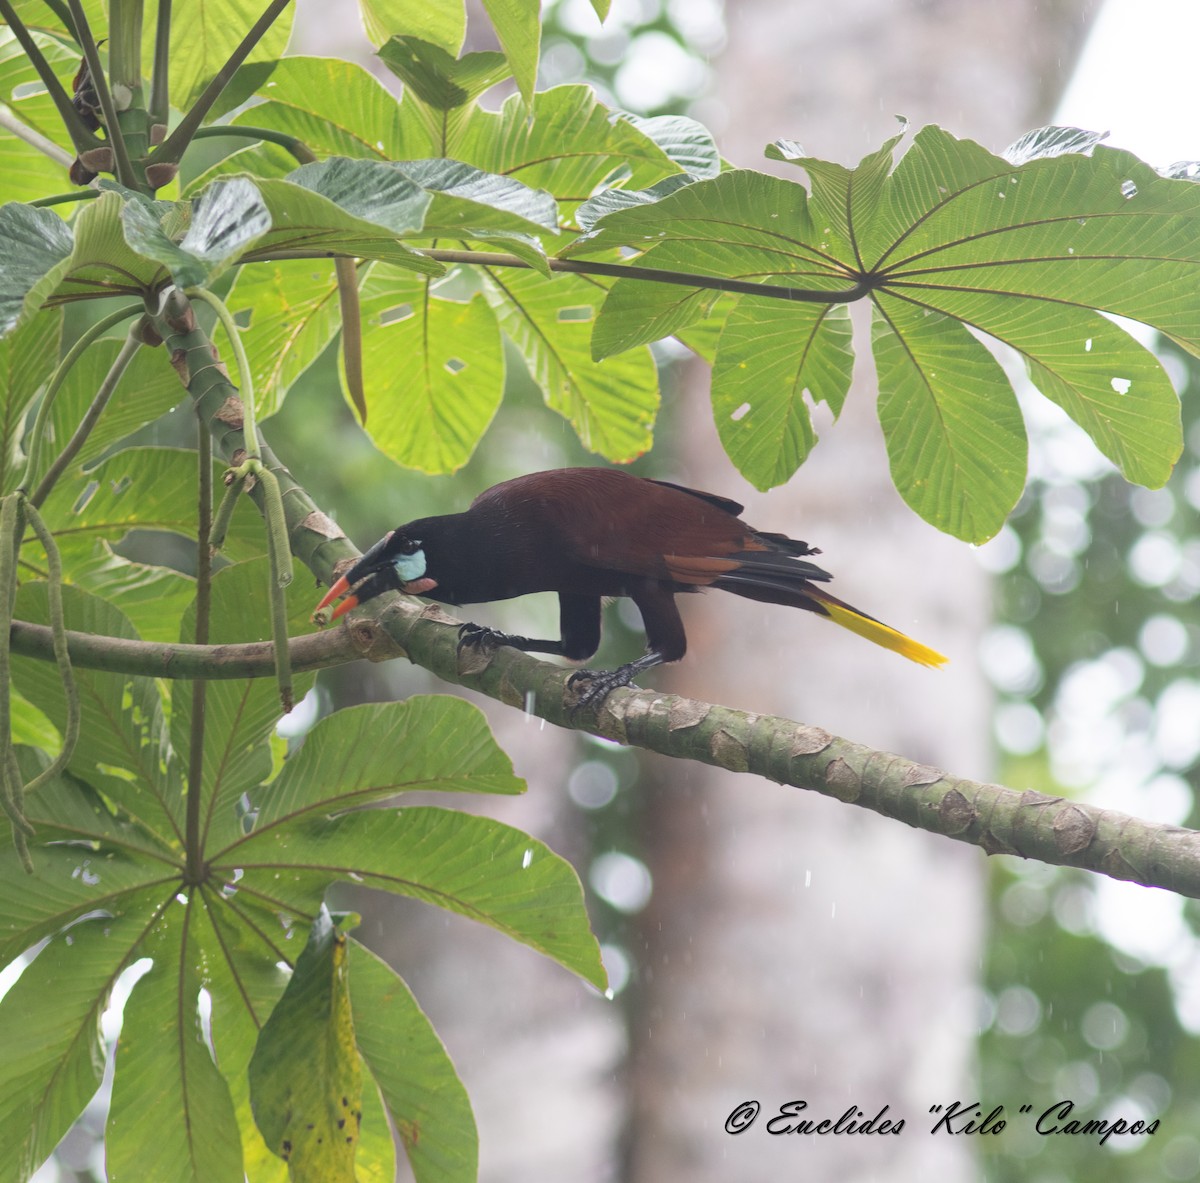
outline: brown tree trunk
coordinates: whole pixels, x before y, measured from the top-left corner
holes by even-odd
[[[644,921],[642,970],[632,1025],[632,1103],[628,1178],[634,1183],[775,1183],[782,1178],[968,1181],[978,1176],[970,1139],[931,1134],[934,1105],[971,1100],[983,902],[980,854],[833,801],[703,768],[657,763],[658,784],[647,790],[644,841],[656,888]],[[823,442],[788,487],[757,496],[718,450],[707,404],[708,374],[695,373],[685,398],[679,480],[747,501],[747,521],[821,546],[838,595],[951,656],[945,672],[922,669],[812,617],[715,594],[685,603],[691,651],[671,682],[682,693],[790,717],[972,777],[987,773],[989,700],[973,655],[988,612],[986,582],[967,549],[920,522],[892,489],[874,406],[874,376],[859,322],[857,381],[837,426],[817,414]],[[799,140],[812,155],[853,163],[897,130],[893,114],[941,125],[997,150],[1044,120],[1084,30],[1089,3],[972,0],[740,0],[727,6],[728,45],[717,64],[716,100],[707,109],[724,152],[735,164],[763,168],[762,147],[777,136]],[[770,1136],[765,1125],[781,1104],[805,1101],[804,1117],[866,1120],[883,1109],[906,1127],[894,1135]],[[725,1132],[726,1116],[751,1098],[763,1107],[753,1126],[736,1136]]]

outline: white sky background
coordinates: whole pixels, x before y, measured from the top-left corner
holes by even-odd
[[[1107,0],[1092,30],[1077,69],[1057,112],[1056,122],[1111,133],[1106,143],[1135,153],[1157,168],[1181,160],[1200,159],[1200,108],[1196,88],[1196,47],[1200,42],[1200,0]]]

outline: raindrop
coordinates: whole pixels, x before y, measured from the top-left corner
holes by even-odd
[[[1036,1029],[1041,1020],[1041,1003],[1037,995],[1024,986],[1014,985],[1005,988],[997,998],[996,1026],[1006,1035],[1015,1036],[1028,1035]]]
[[[614,944],[602,944],[600,950],[603,964],[609,980],[609,987],[605,994],[610,1000],[627,986],[631,975],[631,963],[628,955],[622,947]]]
[[[1151,664],[1161,667],[1171,666],[1180,662],[1187,653],[1189,639],[1186,627],[1174,616],[1159,614],[1147,619],[1139,632],[1138,647]]]
[[[618,788],[618,778],[611,765],[603,761],[591,760],[582,763],[571,773],[567,785],[568,792],[572,800],[582,808],[593,810],[601,808],[609,804],[615,798]]]
[[[596,893],[613,907],[620,911],[631,914],[640,911],[649,900],[652,889],[652,880],[648,868],[639,860],[622,852],[612,851],[600,855],[593,862],[589,872],[589,880]]]
[[[1086,1011],[1081,1022],[1081,1033],[1088,1044],[1099,1050],[1112,1050],[1119,1046],[1126,1038],[1129,1027],[1128,1020],[1123,1010],[1112,1002],[1103,1001],[1095,1004]]]

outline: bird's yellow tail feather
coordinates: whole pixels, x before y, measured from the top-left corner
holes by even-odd
[[[917,663],[934,668],[944,665],[949,658],[896,630],[841,603],[822,596],[821,601],[823,607],[833,622],[883,647],[896,652]]]

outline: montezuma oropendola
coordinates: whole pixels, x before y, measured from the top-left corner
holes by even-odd
[[[627,595],[638,606],[646,629],[647,652],[613,671],[578,671],[570,682],[587,681],[579,704],[591,705],[655,665],[683,658],[687,640],[674,595],[714,587],[754,600],[809,610],[927,667],[943,665],[947,658],[838,599],[820,586],[832,577],[804,557],[821,553],[804,542],[754,529],[739,519],[744,507],[725,497],[604,468],[571,468],[528,474],[499,484],[478,495],[466,512],[416,520],[390,531],[339,578],[318,605],[315,618],[335,599],[345,595],[331,619],[391,589],[455,605],[495,601],[548,590],[559,594],[561,639],[555,641],[513,636],[471,624],[463,625],[460,644],[503,644],[583,662],[598,650],[601,634],[601,599]]]

